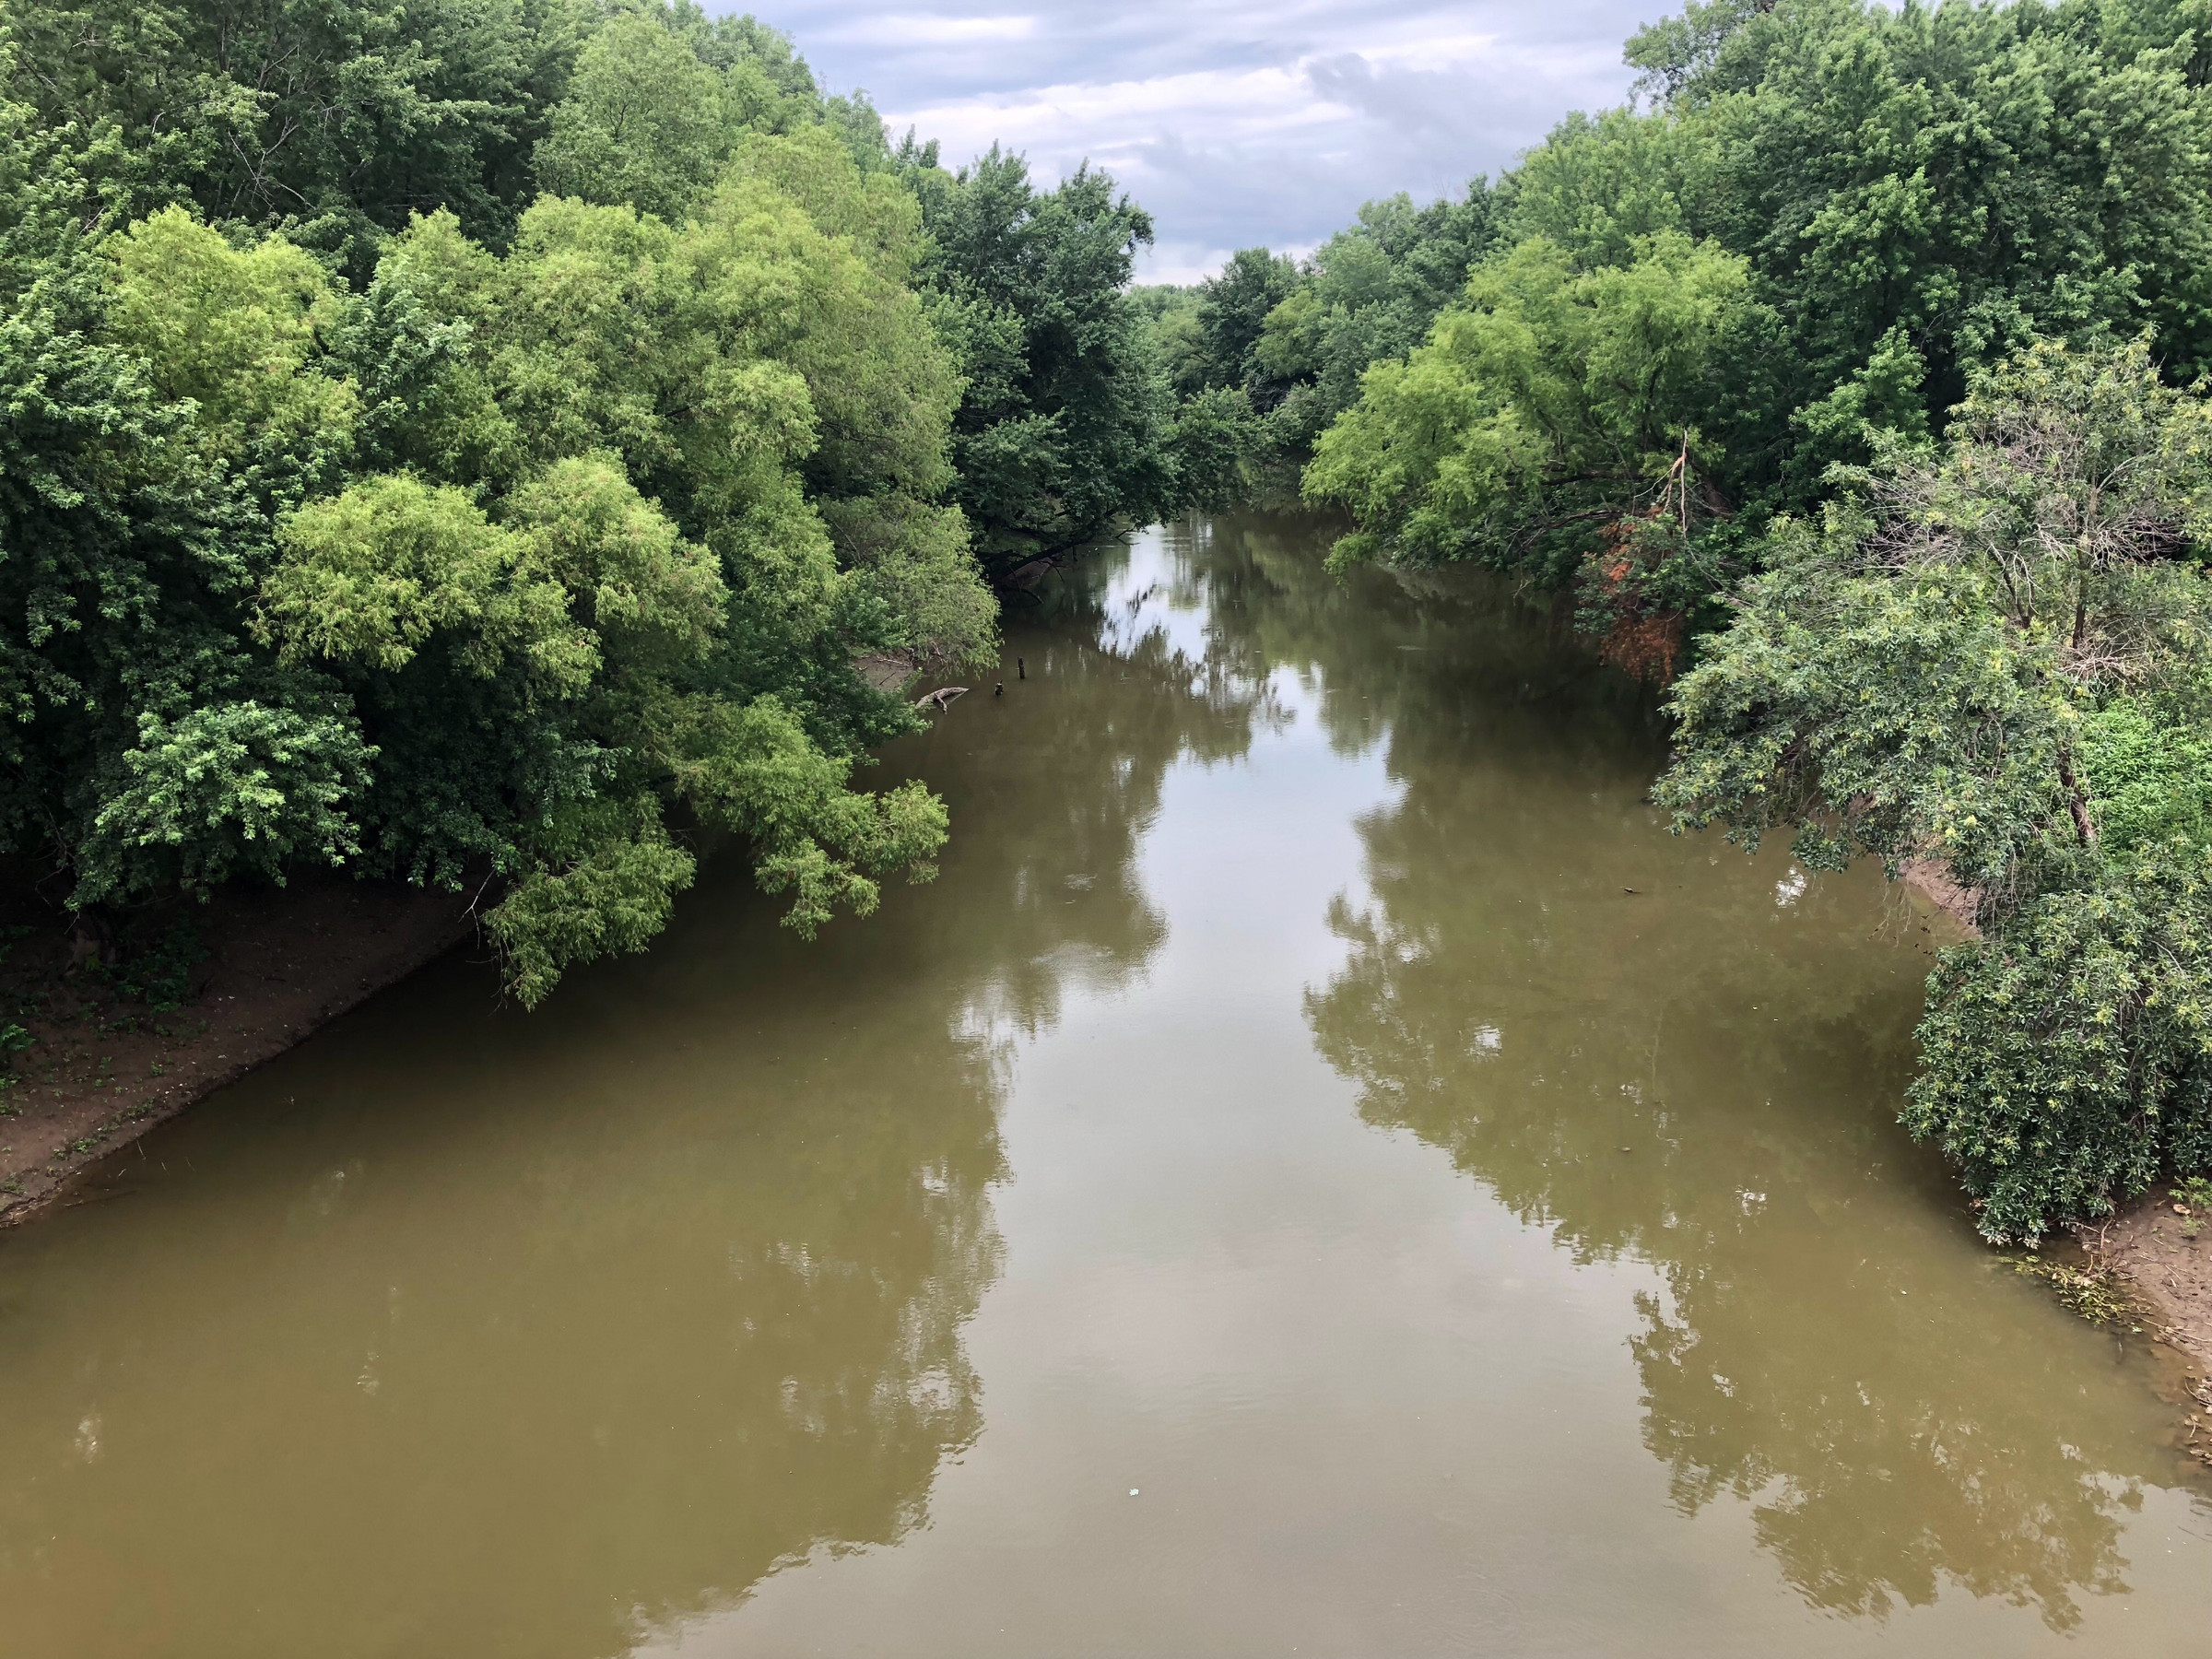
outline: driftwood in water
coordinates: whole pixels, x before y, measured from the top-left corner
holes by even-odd
[[[940,713],[953,700],[965,694],[968,688],[964,687],[944,687],[927,693],[917,700],[913,706],[918,710],[934,709]]]

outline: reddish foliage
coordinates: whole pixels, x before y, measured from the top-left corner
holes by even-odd
[[[1612,619],[1599,649],[1602,659],[1637,677],[1665,685],[1674,676],[1683,640],[1684,619],[1679,611],[1646,609],[1643,597],[1633,579],[1641,564],[1651,558],[1651,543],[1637,535],[1642,521],[1623,516],[1606,526],[1602,533],[1607,550],[1597,557],[1594,572],[1605,609]]]
[[[1679,613],[1667,612],[1642,616],[1625,616],[1617,620],[1600,646],[1601,658],[1635,676],[1665,686],[1673,677],[1682,641],[1683,619]]]

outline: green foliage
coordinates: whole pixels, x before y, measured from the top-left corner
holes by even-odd
[[[1837,571],[1865,530],[1841,512],[1825,535],[1785,522],[1768,546],[1773,569],[1745,585],[1738,618],[1673,690],[1672,707],[1678,723],[1677,756],[1658,792],[1689,829],[1722,818],[1748,847],[1776,825],[1798,828],[1797,854],[1824,868],[1869,853],[1900,866],[1921,854],[1941,856],[1971,888],[2000,879],[2041,833],[2055,799],[2057,758],[2073,712],[2050,641],[2016,633],[1995,612],[1990,584],[1976,572],[1938,571],[1907,583]]]
[[[1924,1061],[1901,1119],[1915,1135],[1935,1140],[1957,1164],[1988,1237],[2033,1239],[2060,1218],[2109,1216],[2119,1199],[2147,1190],[2169,1159],[2201,1167],[2212,1143],[2212,924],[2203,854],[2152,850],[2084,885],[2041,894],[2008,912],[1984,942],[1948,950],[1930,980],[1928,1009],[1918,1034]]]
[[[1024,159],[994,148],[956,175],[918,168],[917,182],[932,246],[924,275],[934,291],[938,332],[952,345],[967,383],[954,423],[955,497],[973,527],[985,567],[1002,571],[1037,556],[1157,515],[1181,500],[1171,435],[1172,395],[1159,371],[1144,312],[1126,292],[1135,249],[1152,241],[1151,218],[1116,191],[1111,176],[1085,166],[1046,194],[1033,189]]]
[[[617,16],[587,41],[533,157],[538,180],[546,190],[598,203],[623,203],[678,221],[716,182],[746,133],[784,130],[811,114],[804,96],[794,97],[779,85],[775,70],[789,52],[765,57],[754,41],[724,37],[695,12],[648,10]]]
[[[338,865],[359,851],[356,828],[345,808],[364,788],[375,752],[347,721],[330,716],[312,717],[250,701],[207,704],[168,718],[150,712],[141,715],[138,745],[121,755],[121,776],[109,783],[87,840],[78,847],[76,904],[92,904],[128,893],[172,886],[201,895],[241,871],[281,882],[286,866],[296,859]]]
[[[1185,501],[1202,510],[1221,511],[1236,505],[1249,491],[1252,457],[1262,448],[1261,424],[1245,390],[1213,387],[1184,399],[1177,410],[1171,439],[1174,447]]]
[[[2035,334],[2064,334],[2096,326],[2155,326],[2167,352],[2192,375],[2206,362],[2206,127],[2201,79],[2190,75],[2196,19],[2183,10],[2114,3],[2074,7],[1904,8],[1806,0],[1761,12],[1724,4],[1692,13],[1709,43],[1682,57],[1680,41],[1631,42],[1631,57],[1676,84],[1662,116],[1702,136],[1679,170],[1686,222],[1752,256],[1818,389],[1836,382],[1898,322],[1921,337],[1938,410],[1962,393],[1972,371]]]
[[[1317,441],[1309,493],[1349,507],[1359,523],[1347,557],[1501,560],[1545,584],[1580,588],[1583,618],[1627,662],[1641,629],[1675,638],[1715,624],[1722,594],[1744,572],[1771,516],[1817,512],[1832,466],[1865,466],[1887,443],[1932,439],[1982,376],[2040,336],[2087,344],[2150,328],[2165,371],[2179,384],[2211,368],[2212,113],[2194,12],[2122,0],[1893,9],[1855,0],[1700,0],[1629,42],[1648,105],[1570,118],[1486,194],[1480,245],[1547,247],[1566,279],[1639,270],[1665,238],[1735,261],[1744,280],[1738,314],[1700,347],[1699,405],[1670,412],[1701,441],[1669,451],[1699,477],[1691,504],[1642,466],[1636,486],[1604,503],[1568,488],[1549,506],[1478,463],[1462,502],[1438,471],[1461,442],[1497,438],[1496,410],[1531,390],[1508,363],[1470,358],[1451,377],[1392,369],[1409,349],[1396,335],[1343,344],[1375,368],[1354,406],[1330,393],[1324,340],[1359,312],[1324,303],[1321,282],[1285,301],[1263,352],[1272,373],[1313,375],[1285,398],[1280,437],[1289,441],[1335,420],[1342,436]],[[1497,308],[1484,275],[1435,322],[1427,352],[1464,334],[1459,317]],[[1679,534],[1669,547],[1630,521],[1673,509]],[[1624,287],[1595,303],[1628,307],[1618,326],[1632,339],[1638,301]]]
[[[1711,479],[1724,455],[1725,391],[1713,372],[1725,346],[1759,324],[1743,260],[1672,230],[1636,242],[1630,264],[1581,270],[1557,242],[1531,237],[1476,270],[1463,308],[1448,312],[1406,363],[1382,362],[1369,372],[1360,403],[1321,437],[1305,480],[1309,497],[1348,504],[1362,527],[1336,550],[1339,560],[1381,557],[1418,561],[1464,557],[1562,579],[1613,524],[1640,512],[1675,523],[1680,533],[1728,505]]]
[[[2212,596],[2202,565],[2176,559],[2204,486],[2203,406],[2165,387],[2142,344],[2083,354],[2044,343],[1987,377],[1958,412],[1941,454],[1897,442],[1817,527],[1783,520],[1762,549],[1767,569],[1739,589],[1735,617],[1674,690],[1677,753],[1654,792],[1685,829],[1720,823],[1749,845],[1778,826],[1794,830],[1800,856],[1831,867],[1868,853],[1898,870],[1928,860],[1977,900],[1982,937],[1947,952],[1933,975],[1905,1124],[1957,1162],[1992,1239],[2035,1238],[2065,1218],[2104,1215],[2171,1164],[2187,1171],[2212,1163],[2212,923],[2199,692]]]
[[[2155,705],[2123,693],[2082,717],[2077,742],[2086,788],[2095,801],[2098,825],[2106,846],[2117,855],[2148,847],[2178,845],[2212,851],[2212,747],[2201,721],[2163,719]]]
[[[995,653],[995,609],[971,547],[971,527],[1056,545],[1170,500],[1176,478],[1167,398],[1121,285],[1149,221],[1092,173],[1040,196],[1004,157],[978,190],[888,145],[865,97],[829,99],[775,30],[683,4],[492,0],[414,13],[265,6],[152,10],[42,3],[15,11],[0,61],[0,840],[69,871],[75,905],[115,911],[314,864],[445,886],[505,884],[488,924],[524,1001],[540,1001],[566,964],[643,946],[694,872],[675,825],[734,830],[801,931],[876,905],[888,877],[927,878],[947,830],[944,806],[913,784],[875,794],[850,787],[864,751],[917,719],[854,669],[862,653],[922,669],[980,663]],[[960,462],[964,441],[1046,482],[1027,494]],[[931,218],[976,231],[965,246],[927,234]]]
[[[669,841],[651,797],[623,803],[595,802],[562,812],[539,838],[532,860],[485,924],[505,955],[509,985],[525,1007],[535,1007],[550,992],[564,968],[608,955],[641,950],[666,924],[677,894],[689,886],[696,871],[693,857]]]
[[[317,262],[285,240],[273,236],[241,251],[174,206],[128,227],[108,245],[116,268],[107,327],[111,337],[146,363],[156,393],[164,399],[191,400],[201,439],[212,455],[236,463],[263,451],[345,445],[357,403],[352,387],[316,364],[336,311],[327,275]]]
[[[1406,194],[1363,205],[1356,225],[1335,235],[1301,265],[1261,248],[1240,251],[1218,275],[1192,288],[1140,288],[1157,356],[1179,396],[1186,401],[1206,392],[1243,391],[1265,418],[1251,434],[1248,463],[1303,462],[1317,433],[1359,399],[1361,376],[1371,363],[1403,357],[1419,344],[1435,314],[1462,292],[1469,268],[1489,246],[1497,203],[1485,180],[1477,180],[1463,198],[1418,208]]]
[[[1206,344],[1199,321],[1200,288],[1168,285],[1151,285],[1134,288],[1129,294],[1133,304],[1145,321],[1155,362],[1180,397],[1188,397],[1206,388]]]
[[[679,229],[623,206],[545,199],[523,217],[504,260],[471,249],[450,220],[420,220],[386,255],[379,288],[463,312],[472,330],[445,373],[486,387],[510,430],[474,447],[496,506],[399,474],[368,480],[285,522],[285,559],[263,589],[267,627],[286,651],[374,671],[346,676],[388,756],[387,856],[411,873],[449,880],[475,858],[517,871],[519,887],[493,930],[534,998],[559,960],[629,948],[654,928],[690,868],[647,807],[662,797],[754,839],[765,884],[794,891],[795,924],[817,927],[839,903],[872,909],[882,873],[925,861],[937,841],[882,830],[912,815],[904,796],[877,802],[844,788],[857,745],[902,723],[850,667],[855,649],[905,651],[916,664],[970,659],[992,640],[992,618],[957,516],[936,504],[957,382],[917,300],[893,279],[909,255],[915,213],[818,135],[749,139],[724,182]],[[456,753],[450,714],[464,707],[507,741]]]
[[[456,656],[467,673],[490,679],[514,660],[553,694],[582,690],[598,666],[595,639],[571,624],[562,585],[518,568],[524,546],[519,539],[492,525],[465,491],[401,475],[364,479],[335,498],[310,504],[279,524],[278,542],[285,557],[262,586],[265,626],[285,658],[358,662],[388,674],[406,669],[433,635],[457,636]]]
[[[313,245],[367,254],[379,229],[397,228],[418,207],[446,206],[478,235],[499,238],[529,189],[528,155],[595,19],[591,9],[568,0],[480,0],[402,10],[345,1],[310,7],[267,0],[253,4],[123,4],[116,0],[47,0],[11,7],[9,20],[18,46],[11,89],[74,153],[71,209],[87,223],[103,215],[120,224],[170,204],[191,206],[208,219],[308,228]]]
[[[1237,251],[1219,273],[1200,284],[1195,317],[1199,351],[1194,368],[1199,379],[1192,391],[1206,387],[1271,387],[1274,379],[1257,354],[1271,312],[1290,296],[1299,276],[1295,262],[1261,247]]]
[[[861,915],[874,912],[880,900],[880,877],[902,869],[914,881],[934,877],[933,857],[945,841],[947,821],[942,803],[912,782],[874,797],[845,788],[852,762],[821,753],[793,712],[772,698],[761,698],[739,711],[725,704],[689,709],[679,731],[676,769],[684,795],[704,818],[747,830],[760,850],[758,872],[766,890],[794,894],[786,923],[808,936],[843,903]]]
[[[1710,159],[1711,137],[1692,123],[1621,109],[1593,116],[1570,114],[1500,187],[1503,235],[1511,241],[1541,236],[1565,251],[1579,270],[1630,263],[1638,241],[1669,231],[1711,235],[1712,230],[1686,215],[1685,206]]]

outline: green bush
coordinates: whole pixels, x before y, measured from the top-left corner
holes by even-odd
[[[1917,1034],[1924,1061],[1901,1119],[1912,1135],[1936,1142],[1958,1167],[1989,1237],[2033,1241],[2059,1219],[2109,1216],[2122,1198],[2147,1190],[2164,1168],[2212,1171],[2212,858],[2185,844],[2148,851],[2085,888],[2045,893],[2016,911],[1990,937],[1947,950],[1929,982],[1928,1006]]]

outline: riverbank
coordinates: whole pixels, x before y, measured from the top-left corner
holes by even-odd
[[[2167,1182],[2161,1181],[2106,1223],[2074,1230],[2100,1298],[2096,1308],[2076,1306],[2087,1317],[2100,1320],[2123,1312],[2180,1357],[2186,1371],[2182,1384],[2190,1401],[2185,1430],[2187,1450],[2212,1465],[2212,1218],[2177,1212]],[[1901,877],[1907,889],[1956,928],[1930,948],[1978,936],[1975,922],[1978,895],[1954,882],[1937,861],[1924,860],[1907,865]],[[2109,1309],[2101,1300],[2107,1291],[2117,1291],[2118,1301]]]
[[[105,967],[72,944],[65,915],[18,882],[4,920],[14,939],[0,982],[31,1044],[15,1057],[15,1076],[0,1091],[0,1226],[13,1225],[66,1198],[80,1172],[223,1085],[282,1053],[324,1023],[458,944],[474,929],[465,896],[309,873],[282,888],[227,893],[182,915],[194,942],[190,958],[173,965],[174,982],[149,999],[129,971]]]
[[[2212,1219],[2177,1204],[2163,1182],[2105,1224],[2079,1230],[2080,1241],[2091,1264],[2112,1276],[2135,1305],[2147,1332],[2180,1355],[2186,1364],[2185,1390],[2194,1403],[2187,1412],[2186,1448],[2202,1461],[2212,1465]]]

